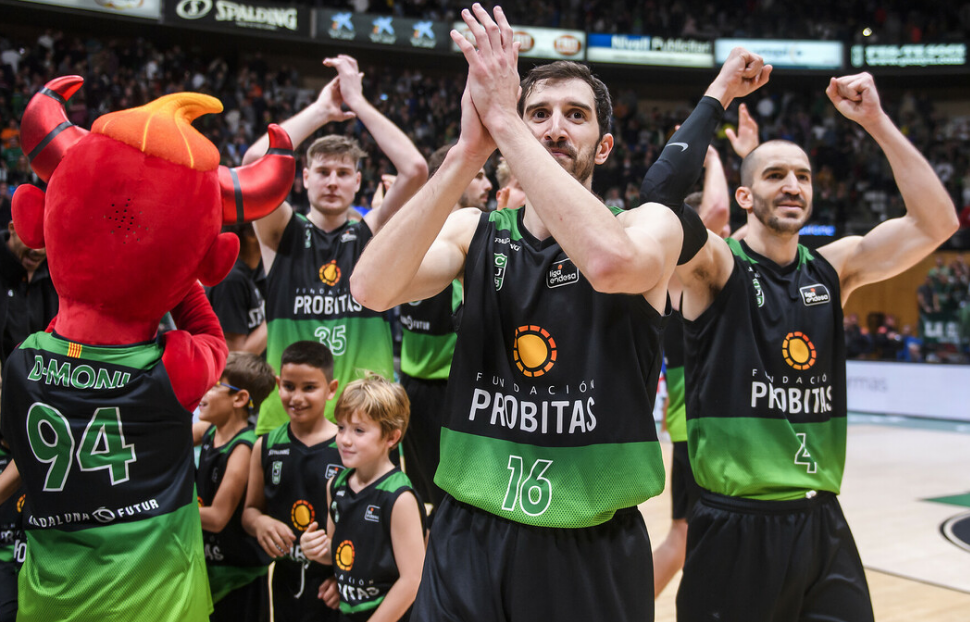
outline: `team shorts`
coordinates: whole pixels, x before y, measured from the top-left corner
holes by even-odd
[[[466,622],[471,620],[520,622],[580,620],[595,620],[652,622],[654,618],[652,553],[643,518],[636,507],[619,510],[607,523],[587,528],[541,528],[510,521],[446,496],[433,524],[421,582],[410,622]]]
[[[325,579],[333,575],[332,568],[313,562],[301,563],[286,559],[276,560],[272,576],[271,590],[272,594],[273,619],[280,622],[336,622],[339,617],[338,611],[330,608],[318,596],[320,586]]]
[[[866,579],[860,557],[836,496],[829,492],[822,492],[812,498],[789,501],[763,501],[725,496],[703,491],[690,517],[685,565],[676,601],[678,622],[694,622],[714,620],[721,622],[839,622],[871,622],[874,618]]]
[[[673,455],[671,475],[672,520],[688,519],[693,508],[702,490],[694,478],[689,459],[689,454],[687,441],[673,443]]]
[[[440,460],[440,438],[444,415],[444,409],[447,380],[425,380],[408,376],[401,373],[401,383],[409,396],[411,417],[402,445],[406,472],[421,500],[430,503],[437,509],[445,495],[444,491],[434,484],[434,476]]]

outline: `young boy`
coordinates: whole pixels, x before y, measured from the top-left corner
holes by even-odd
[[[309,559],[335,565],[341,620],[353,622],[406,620],[420,583],[425,551],[423,506],[419,502],[407,476],[391,463],[389,452],[400,443],[409,421],[409,401],[403,387],[375,375],[348,384],[336,407],[337,445],[346,470],[331,478],[327,497],[329,510],[326,534],[313,523],[300,539]],[[336,601],[322,589],[320,596],[336,607]]]
[[[283,351],[277,384],[281,401],[290,421],[258,439],[253,450],[243,523],[247,532],[256,537],[263,550],[276,559],[271,581],[271,598],[275,620],[291,622],[335,620],[337,614],[316,597],[325,581],[334,582],[331,567],[309,562],[299,545],[295,532],[302,532],[325,510],[327,481],[343,469],[335,439],[337,427],[323,416],[327,403],[336,393],[338,382],[332,378],[334,361],[331,351],[319,342],[297,341]]]
[[[193,426],[195,444],[201,447],[196,483],[204,541],[206,562],[214,609],[210,621],[256,621],[261,610],[259,577],[265,575],[270,561],[254,538],[246,534],[242,527],[243,500],[246,492],[251,454],[257,437],[247,419],[276,386],[274,371],[266,362],[251,353],[231,352],[219,382],[208,391],[200,404],[200,422]]]

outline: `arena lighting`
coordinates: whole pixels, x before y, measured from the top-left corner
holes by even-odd
[[[863,36],[868,37],[872,35],[873,33],[872,29],[868,27],[865,27],[862,32]]]

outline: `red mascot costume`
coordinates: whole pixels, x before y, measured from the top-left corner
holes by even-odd
[[[259,162],[233,170],[219,166],[219,150],[190,125],[200,114],[222,112],[218,99],[187,92],[166,96],[139,108],[107,114],[96,121],[90,133],[67,122],[63,104],[81,87],[81,77],[57,78],[31,100],[22,122],[22,141],[34,171],[48,183],[47,194],[32,186],[21,186],[14,197],[13,216],[17,232],[28,246],[47,249],[51,276],[60,298],[60,310],[47,332],[31,335],[7,361],[2,396],[2,435],[10,445],[28,493],[24,517],[28,555],[21,572],[18,621],[204,621],[211,610],[194,479],[190,412],[221,374],[228,353],[222,332],[198,282],[212,286],[228,274],[238,254],[237,237],[219,232],[223,224],[255,220],[272,211],[287,195],[296,171],[289,137],[278,127],[270,126],[271,150]],[[158,322],[170,310],[178,329],[156,338]]]

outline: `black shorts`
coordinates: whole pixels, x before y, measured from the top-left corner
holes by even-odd
[[[266,593],[265,586],[268,578],[264,575],[230,592],[214,604],[214,610],[210,615],[209,622],[261,622],[268,619],[268,603],[263,600]]]
[[[533,527],[504,519],[446,496],[434,521],[420,586],[411,617],[411,622],[523,621],[596,620],[652,622],[654,618],[652,553],[643,518],[637,508],[620,509],[610,521],[593,527],[561,529]]]
[[[804,622],[819,621],[871,622],[874,618],[863,565],[835,494],[823,492],[810,499],[787,501],[762,501],[723,496],[704,491],[691,516],[688,534],[686,562],[677,597],[677,621],[682,622],[718,620],[722,622]]]
[[[444,414],[445,395],[447,387],[447,380],[426,380],[410,377],[401,373],[401,383],[409,396],[411,415],[410,422],[402,443],[406,472],[421,500],[430,503],[437,509],[445,495],[444,491],[434,484],[434,476],[440,460],[440,437]]]
[[[276,560],[272,576],[272,593],[273,619],[279,622],[336,622],[339,616],[338,611],[330,608],[318,596],[320,586],[326,578],[334,575],[331,567],[311,562],[305,564],[286,559]]]
[[[14,622],[17,616],[18,604],[18,580],[19,566],[17,562],[12,561],[10,562],[0,562],[0,622]]]
[[[702,490],[694,478],[689,459],[689,454],[687,441],[673,443],[673,455],[671,475],[672,519],[676,520],[689,518],[692,510]]]

